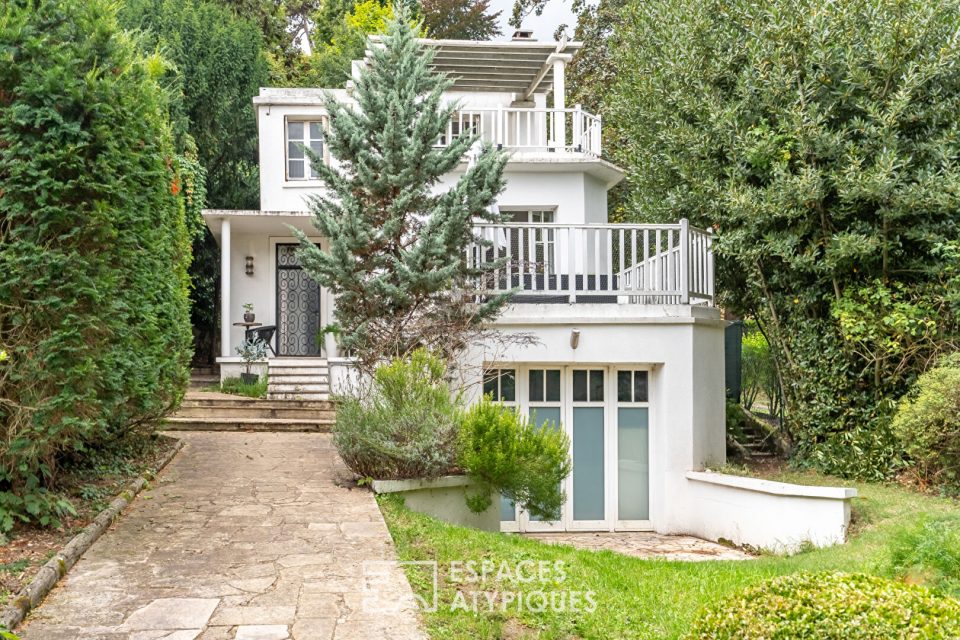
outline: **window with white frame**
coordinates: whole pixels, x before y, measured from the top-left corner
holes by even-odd
[[[555,267],[555,249],[556,241],[554,229],[546,227],[515,227],[509,229],[509,260],[524,273],[538,273],[553,274]],[[536,210],[500,210],[504,221],[510,223],[545,224],[554,223],[555,211],[547,209]]]
[[[483,395],[491,397],[494,401],[503,403],[507,405],[513,405],[516,401],[516,370],[512,369],[489,369],[484,372],[483,389]]]
[[[286,128],[287,146],[287,162],[286,167],[288,180],[299,180],[316,179],[317,175],[305,150],[308,149],[321,158],[324,156],[324,145],[323,124],[322,120],[288,120]]]

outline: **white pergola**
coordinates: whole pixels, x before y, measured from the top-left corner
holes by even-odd
[[[454,82],[452,90],[467,92],[501,92],[514,93],[519,101],[529,101],[535,93],[553,93],[553,109],[565,109],[565,66],[583,43],[573,41],[545,42],[521,40],[508,42],[420,39],[421,46],[432,48],[434,55],[432,69],[446,73]],[[382,44],[382,37],[372,35],[369,40],[372,47]],[[363,60],[354,63],[359,66],[368,65],[371,53],[368,49]]]

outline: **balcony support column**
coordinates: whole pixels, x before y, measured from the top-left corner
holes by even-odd
[[[220,276],[221,292],[221,356],[225,358],[230,357],[231,353],[231,316],[230,312],[231,300],[231,227],[230,218],[224,217],[221,221],[221,272]]]

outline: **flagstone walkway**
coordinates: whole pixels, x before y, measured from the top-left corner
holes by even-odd
[[[273,433],[177,433],[187,446],[80,561],[17,632],[25,640],[307,640],[424,639],[409,585],[401,569],[387,562],[395,557],[387,529],[371,492],[337,486],[346,473],[327,434]]]

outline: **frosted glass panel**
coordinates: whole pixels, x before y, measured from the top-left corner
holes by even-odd
[[[604,409],[600,407],[574,407],[573,412],[573,520],[601,520],[605,518],[604,511]]]
[[[551,407],[530,408],[530,419],[533,424],[538,427],[542,427],[548,425],[552,428],[556,429],[560,428],[561,422],[561,410],[559,407],[555,408]],[[531,514],[529,519],[532,521],[541,521],[544,519]]]
[[[648,408],[618,408],[618,520],[649,520],[649,441]]]

